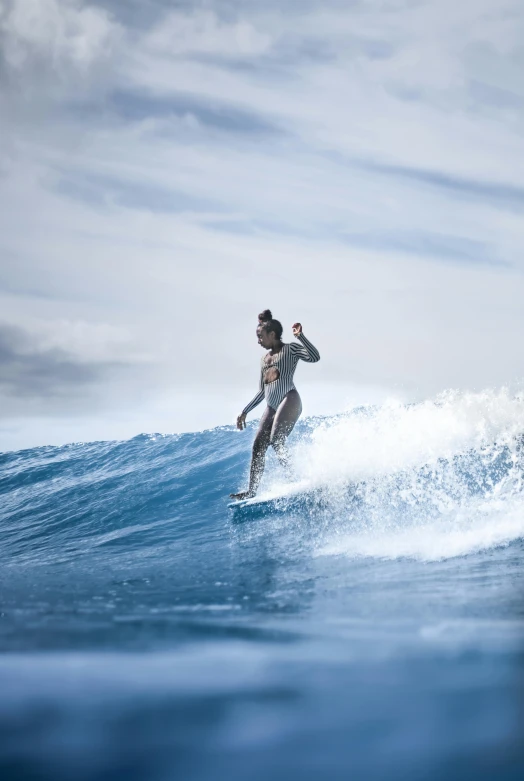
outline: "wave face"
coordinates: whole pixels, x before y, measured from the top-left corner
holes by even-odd
[[[419,404],[364,408],[334,417],[301,421],[291,439],[295,478],[285,480],[270,455],[261,496],[315,495],[319,501],[282,503],[278,512],[236,523],[227,508],[228,493],[244,485],[255,424],[242,434],[229,427],[185,435],[141,435],[127,442],[81,443],[0,454],[0,591],[0,765],[10,778],[165,779],[180,774],[196,779],[261,777],[341,778],[351,771],[367,778],[461,778],[473,762],[477,778],[492,777],[495,761],[498,778],[511,777],[524,763],[515,699],[524,692],[519,667],[524,624],[522,559],[524,532],[524,399],[502,390],[472,394],[451,392]]]

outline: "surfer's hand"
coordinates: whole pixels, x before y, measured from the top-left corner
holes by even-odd
[[[237,423],[236,421],[237,429],[241,430],[245,429],[246,425],[246,414],[242,414],[237,417]]]
[[[297,337],[302,333],[302,325],[299,323],[294,323],[292,327],[293,334],[296,338]]]

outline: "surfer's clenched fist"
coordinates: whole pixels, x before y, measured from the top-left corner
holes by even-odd
[[[246,414],[243,413],[237,417],[236,426],[237,424],[237,429],[242,430],[246,428]]]
[[[292,331],[294,336],[297,337],[302,333],[302,325],[299,323],[294,323],[292,327]]]

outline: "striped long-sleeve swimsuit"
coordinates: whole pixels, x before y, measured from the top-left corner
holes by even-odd
[[[318,351],[302,333],[297,336],[302,344],[294,343],[284,344],[280,352],[272,356],[273,360],[268,364],[263,357],[261,363],[260,390],[244,409],[242,414],[246,415],[253,409],[265,398],[268,406],[276,410],[282,401],[289,392],[296,389],[293,380],[294,373],[299,359],[313,364],[321,359]],[[279,372],[279,378],[271,382],[265,383],[265,373],[274,366]]]

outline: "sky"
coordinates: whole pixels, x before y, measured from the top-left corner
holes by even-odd
[[[519,0],[299,0],[176,2],[159,0],[0,0],[0,451],[46,444],[131,437],[141,432],[177,432],[230,424],[257,390],[261,352],[254,336],[258,312],[270,307],[292,341],[291,324],[298,320],[323,357],[319,364],[299,366],[296,377],[306,415],[328,413],[389,398],[416,401],[452,388],[520,387],[524,373],[524,4]]]

